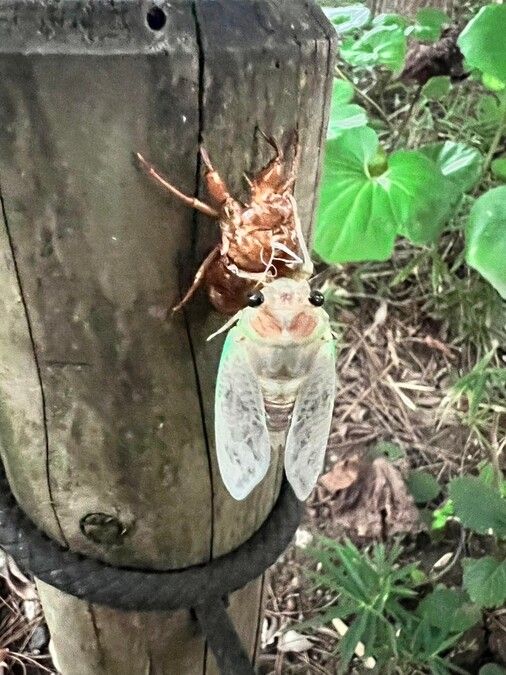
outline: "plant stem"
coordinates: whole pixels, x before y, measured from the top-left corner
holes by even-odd
[[[485,176],[489,169],[495,154],[499,147],[503,134],[506,130],[506,95],[504,95],[501,105],[501,118],[497,129],[484,162],[483,169],[483,176]]]
[[[496,415],[490,436],[492,436],[489,451],[493,471],[495,487],[500,491],[502,486],[503,476],[499,461],[500,447],[498,440],[498,435],[499,417]]]
[[[411,104],[401,125],[397,133],[392,146],[392,150],[396,149],[397,146],[403,134],[412,115],[416,105],[420,98],[423,87],[423,85],[419,85],[416,90],[413,97]]]
[[[364,92],[362,92],[358,86],[338,67],[336,65],[335,69],[335,73],[341,78],[347,81],[352,85],[354,89],[364,100],[368,102],[370,106],[374,108],[379,115],[387,124],[390,130],[392,131],[393,127],[391,122],[388,117],[379,104],[370,97]]]

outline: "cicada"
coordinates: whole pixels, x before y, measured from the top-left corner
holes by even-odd
[[[302,501],[308,497],[322,469],[331,422],[336,387],[335,347],[328,314],[323,307],[323,294],[311,290],[308,280],[280,278],[272,281],[250,297],[248,305],[237,315],[237,324],[228,333],[219,364],[215,400],[215,440],[219,468],[225,486],[235,499],[243,500],[263,478],[269,468],[271,447],[266,406],[285,410],[290,419],[286,439],[284,461],[286,475],[298,498]]]
[[[295,138],[294,160],[290,170],[286,171],[283,151],[272,137],[264,136],[275,151],[275,157],[252,179],[247,178],[250,194],[249,202],[243,204],[231,195],[225,183],[213,166],[205,149],[201,148],[201,155],[204,167],[204,178],[211,205],[187,195],[177,189],[137,152],[137,160],[150,177],[184,203],[219,222],[222,241],[211,250],[198,269],[193,283],[182,299],[172,310],[176,311],[187,303],[200,285],[206,285],[211,303],[221,314],[234,314],[246,305],[248,296],[256,286],[266,280],[280,276],[306,277],[311,274],[312,266],[306,269],[303,262],[308,258],[293,192],[297,169],[298,144]]]

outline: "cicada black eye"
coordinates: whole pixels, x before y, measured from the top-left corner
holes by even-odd
[[[309,298],[309,302],[313,305],[317,307],[323,306],[324,302],[324,298],[323,294],[319,291],[315,290],[313,290],[310,295]]]
[[[248,300],[248,306],[251,307],[257,307],[261,305],[264,301],[264,297],[262,293],[263,292],[258,291],[249,295]]]

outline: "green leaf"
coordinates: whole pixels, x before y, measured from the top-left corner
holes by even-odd
[[[482,482],[479,477],[471,476],[464,476],[452,480],[449,484],[449,495],[453,503],[456,515],[461,521],[464,526],[485,535],[491,529],[499,536],[506,536],[506,500],[501,498],[499,492]]]
[[[442,506],[434,510],[433,514],[432,529],[437,530],[444,528],[446,525],[447,521],[455,515],[453,502],[451,500],[447,500]]]
[[[354,98],[354,86],[350,81],[340,78],[334,78],[333,82],[332,97],[331,107],[347,104]]]
[[[502,157],[496,159],[492,161],[491,166],[491,170],[494,177],[506,183],[506,157]]]
[[[419,150],[436,163],[445,177],[451,180],[459,192],[466,192],[472,189],[480,179],[483,160],[481,153],[476,149],[465,144],[451,141],[429,144]]]
[[[368,454],[369,459],[374,459],[380,457],[386,457],[390,462],[394,462],[405,457],[405,452],[398,444],[386,441],[379,441],[371,450]]]
[[[467,591],[471,599],[480,606],[488,608],[502,606],[506,601],[506,560],[498,560],[489,556],[476,559],[467,558],[463,560],[463,566],[464,570],[463,579],[463,586]]]
[[[426,573],[422,570],[415,568],[411,570],[411,578],[412,582],[416,585],[420,585],[427,582],[428,578]]]
[[[496,479],[494,468],[490,462],[483,461],[478,465],[479,471],[479,479],[486,485],[494,487]],[[502,478],[500,484],[500,493],[503,498],[506,498],[506,478]]]
[[[422,471],[413,471],[410,472],[406,481],[409,490],[417,504],[424,504],[436,498],[441,493],[441,488],[436,479],[429,473]]]
[[[327,137],[329,139],[338,137],[347,129],[366,126],[367,122],[367,115],[365,110],[360,106],[356,104],[350,103],[354,93],[354,89],[352,84],[344,79],[334,79]]]
[[[503,107],[504,102],[503,101],[506,97],[506,92],[503,94],[495,95],[489,94],[485,94],[479,99],[477,107],[477,118],[482,124],[495,129],[498,125],[503,123],[504,112]]]
[[[322,10],[333,25],[338,34],[342,34],[362,27],[366,25],[370,18],[370,10],[362,4],[355,4],[345,7],[322,7]]]
[[[485,87],[494,92],[500,92],[506,89],[506,83],[494,76],[487,73],[482,74],[482,82]]]
[[[478,13],[467,25],[459,36],[458,45],[469,65],[480,70],[484,74],[506,84],[506,41],[503,37],[506,33],[506,5],[491,4],[482,8]]]
[[[373,26],[386,25],[395,25],[405,29],[408,24],[408,20],[401,15],[394,13],[381,13],[374,18],[372,22]]]
[[[506,670],[497,664],[487,664],[481,668],[478,675],[506,675]]]
[[[368,615],[365,611],[362,611],[353,622],[346,633],[341,640],[339,644],[340,661],[339,666],[339,672],[343,674],[347,672],[348,666],[353,656],[355,648],[362,637],[367,623]]]
[[[466,228],[466,260],[468,264],[479,272],[499,293],[504,299],[506,296],[506,186],[501,186],[490,190],[477,199],[472,208]]]
[[[397,231],[414,240],[425,238],[428,234],[423,228],[434,229],[440,227],[448,213],[450,197],[453,189],[431,161],[421,153],[413,151],[397,151],[387,158],[379,150],[378,137],[370,127],[349,130],[339,138],[327,142],[314,248],[320,257],[327,262],[347,262],[369,260],[386,260],[391,256]]]
[[[418,11],[416,15],[416,22],[414,27],[413,34],[419,41],[430,41],[430,42],[438,40],[445,25],[449,25],[451,21],[447,15],[443,11],[432,8],[423,8]]]
[[[481,613],[478,607],[470,602],[465,593],[460,590],[446,588],[442,584],[421,600],[415,612],[420,616],[431,626],[443,630],[443,636],[445,637],[453,633],[461,633],[476,624],[481,618]]]
[[[421,93],[427,100],[441,100],[449,93],[451,86],[451,80],[449,76],[436,76],[429,79],[423,87]]]
[[[367,114],[365,110],[357,104],[346,104],[338,109],[331,111],[331,117],[329,121],[329,129],[328,138],[336,138],[343,132],[349,129],[367,126]]]
[[[403,29],[396,24],[376,25],[370,30],[366,32],[357,40],[352,37],[346,38],[343,42],[340,52],[341,57],[351,65],[359,67],[370,67],[378,65],[383,65],[393,71],[399,71],[403,68],[406,52],[406,39]]]

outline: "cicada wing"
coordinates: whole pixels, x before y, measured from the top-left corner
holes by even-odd
[[[237,500],[243,500],[266,474],[270,461],[270,440],[266,422],[264,403],[259,382],[249,361],[245,347],[236,329],[232,329],[228,334],[221,357],[216,384],[215,405],[215,439],[218,463],[222,479],[229,493]]]
[[[285,449],[285,473],[299,500],[304,500],[308,497],[317,480],[322,468],[331,425],[336,386],[335,349],[333,342],[329,340],[322,344],[316,355],[310,370],[300,387],[295,403]]]

